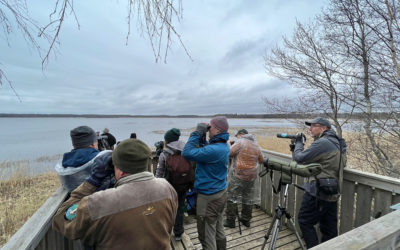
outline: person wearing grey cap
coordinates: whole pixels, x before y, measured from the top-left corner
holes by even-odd
[[[98,144],[96,132],[91,128],[87,126],[80,126],[70,130],[70,135],[73,147],[72,151],[68,152],[63,155],[62,162],[57,164],[55,168],[63,187],[69,192],[73,190],[85,180],[90,173],[96,158],[104,153],[98,150]],[[111,185],[113,181],[110,177],[100,189],[104,189]]]
[[[95,165],[87,179],[77,188],[71,194],[70,198],[61,205],[54,216],[52,225],[53,229],[61,233],[69,239],[80,239],[84,245],[96,249],[171,249],[170,238],[178,205],[176,191],[164,178],[155,178],[153,174],[147,171],[148,167],[151,162],[151,149],[143,142],[136,139],[126,139],[120,143],[113,152],[109,151],[95,160]],[[115,187],[96,192],[98,188],[111,173],[115,175],[116,182]]]
[[[340,194],[341,178],[344,165],[346,146],[344,140],[336,135],[336,132],[331,128],[331,124],[326,118],[318,117],[304,123],[311,128],[308,129],[315,141],[305,150],[304,145],[306,139],[303,134],[298,134],[293,152],[293,159],[300,164],[320,163],[322,167],[322,171],[319,175],[309,178],[309,180],[304,186],[305,192],[298,216],[298,222],[304,239],[308,248],[318,245],[319,241],[314,225],[318,223],[322,235],[321,242],[334,238],[338,235],[337,224],[337,202]]]
[[[210,123],[201,123],[197,124],[196,130],[192,132],[182,152],[182,156],[191,161],[196,161],[196,168],[194,189],[197,193],[197,203],[196,210],[198,237],[204,250],[214,249],[226,249],[226,237],[224,232],[223,219],[223,212],[227,198],[227,181],[226,181],[230,148],[227,142],[229,139],[228,131],[229,127],[226,117],[218,116],[211,119]],[[208,131],[210,140],[207,143],[206,136]]]

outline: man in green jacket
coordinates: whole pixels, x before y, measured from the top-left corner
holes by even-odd
[[[113,152],[100,157],[95,160],[95,166],[87,180],[73,191],[70,198],[61,205],[53,219],[53,228],[63,234],[70,239],[81,239],[85,245],[94,247],[96,249],[170,249],[170,236],[174,224],[177,207],[177,195],[174,189],[165,179],[155,178],[153,174],[147,171],[151,156],[151,152],[147,145],[138,139],[127,139],[119,144]],[[117,181],[115,187],[103,191],[95,192],[105,178],[109,175],[113,172]],[[113,162],[114,168],[110,167]]]
[[[324,118],[318,117],[310,121],[306,121],[305,124],[310,127],[309,129],[314,141],[305,151],[304,148],[305,136],[301,134],[296,141],[293,154],[293,158],[297,163],[304,164],[317,163],[321,164],[321,173],[316,176],[310,177],[309,182],[305,184],[305,192],[298,216],[298,221],[305,241],[308,248],[318,245],[319,241],[314,226],[318,223],[322,235],[321,242],[326,241],[337,236],[337,202],[339,195],[340,177],[343,170],[342,163],[344,159],[345,144],[341,146],[340,140],[333,129],[332,131],[330,122]]]

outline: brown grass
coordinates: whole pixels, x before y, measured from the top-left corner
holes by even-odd
[[[1,195],[0,200],[0,211],[3,211],[0,215],[0,247],[2,247],[9,239],[30,217],[55,191],[60,185],[60,183],[56,173],[47,173],[32,178],[24,176],[24,174],[17,174],[6,181],[0,181],[0,191]]]

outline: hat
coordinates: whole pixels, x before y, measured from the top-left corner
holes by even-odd
[[[108,128],[104,128],[103,133],[109,133],[109,129]]]
[[[228,122],[225,116],[218,116],[211,119],[210,123],[222,132],[227,132],[229,128]]]
[[[236,136],[240,134],[248,134],[248,131],[245,129],[241,129],[236,133],[235,137]]]
[[[311,126],[311,124],[319,124],[323,126],[325,126],[329,129],[331,128],[331,124],[330,123],[326,118],[318,117],[317,118],[313,118],[315,119],[309,121],[305,121],[305,123],[307,126]]]
[[[165,133],[164,138],[167,143],[168,143],[179,140],[180,134],[181,136],[180,130],[176,128],[173,128],[169,130]]]
[[[97,139],[97,135],[93,129],[87,126],[80,126],[70,131],[71,140],[74,147],[75,148],[82,148],[87,147],[94,143]]]
[[[120,143],[112,153],[112,160],[114,165],[123,172],[133,174],[141,172],[146,171],[150,162],[151,155],[151,151],[149,147],[145,143],[140,140],[136,139],[126,139]]]

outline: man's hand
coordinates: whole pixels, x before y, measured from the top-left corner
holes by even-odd
[[[201,137],[205,137],[208,129],[208,124],[206,123],[198,123],[196,129],[197,133],[198,131]]]
[[[111,151],[103,154],[95,159],[92,168],[90,176],[86,179],[89,183],[96,187],[100,187],[105,179],[109,176],[114,172],[112,165],[112,153]]]
[[[299,142],[300,142],[304,145],[306,141],[306,138],[304,134],[302,133],[297,133],[296,136],[296,143]]]

